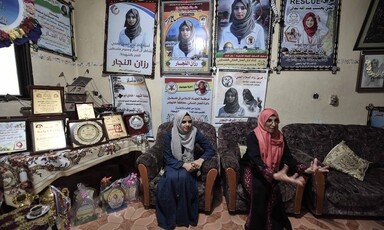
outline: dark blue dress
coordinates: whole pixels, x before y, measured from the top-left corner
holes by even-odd
[[[172,155],[171,146],[171,141],[172,137],[170,129],[164,139],[164,173],[158,182],[156,200],[156,213],[158,224],[161,227],[165,229],[173,229],[177,226],[183,226],[188,227],[189,225],[196,226],[198,221],[198,193],[196,172],[190,173],[185,170],[182,166],[184,162],[178,160]],[[195,140],[195,143],[198,143],[204,150],[204,154],[200,157],[207,160],[215,155],[215,151],[208,139],[197,129]]]

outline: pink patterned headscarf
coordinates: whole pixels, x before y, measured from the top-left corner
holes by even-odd
[[[279,168],[280,162],[283,154],[284,146],[283,135],[280,130],[276,129],[275,133],[273,135],[265,130],[265,126],[266,122],[271,116],[275,116],[278,118],[278,114],[275,110],[270,108],[265,108],[261,113],[258,118],[258,126],[254,130],[255,133],[258,140],[260,149],[261,157],[264,163],[271,169],[276,173]]]

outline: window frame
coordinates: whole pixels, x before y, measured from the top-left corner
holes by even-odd
[[[32,85],[34,84],[33,79],[32,60],[31,58],[30,45],[31,44],[27,43],[22,45],[17,45],[13,44],[14,46],[15,60],[16,64],[18,81],[19,85],[19,90],[20,94],[18,95],[11,95],[20,99],[30,99],[29,91],[28,90],[28,86]],[[0,95],[0,98],[3,99],[7,96],[5,95]],[[7,99],[7,100],[11,100],[15,99],[16,101],[16,98]]]

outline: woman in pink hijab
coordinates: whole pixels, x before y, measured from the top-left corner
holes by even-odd
[[[301,44],[320,45],[321,43],[322,38],[328,33],[328,29],[324,24],[320,22],[320,17],[312,12],[308,12],[303,18],[302,22],[303,26],[303,32],[300,36],[299,43]]]
[[[240,162],[241,165],[242,181],[244,188],[251,198],[250,211],[245,225],[245,229],[269,230],[270,229],[292,229],[289,219],[284,210],[280,191],[278,185],[279,181],[295,184],[300,186],[304,186],[305,182],[303,174],[312,174],[318,170],[321,172],[328,172],[327,167],[322,167],[318,166],[318,160],[314,159],[309,167],[299,163],[293,158],[287,146],[284,141],[283,135],[278,128],[279,122],[279,117],[276,111],[269,108],[263,110],[258,118],[258,126],[247,137],[247,150]],[[288,175],[288,170],[294,174]]]

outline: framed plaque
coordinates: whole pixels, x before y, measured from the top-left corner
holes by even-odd
[[[110,114],[104,114],[103,113],[102,118],[104,118],[104,122],[108,139],[111,140],[127,137],[128,135],[124,122],[123,117],[121,113],[112,113]]]
[[[125,194],[123,189],[120,187],[114,187],[104,192],[102,196],[104,201],[108,206],[108,209],[115,210],[124,207],[125,203],[124,202],[125,198]]]
[[[29,125],[30,127],[32,143],[32,153],[40,153],[50,151],[63,149],[67,148],[67,145],[65,131],[65,118],[42,118],[40,119],[31,120]]]
[[[17,118],[1,119],[0,117],[0,154],[20,152],[28,150],[28,142],[26,126],[27,124],[27,119]]]
[[[30,86],[30,91],[32,102],[32,114],[35,115],[58,115],[58,114],[62,115],[64,110],[64,87],[44,86]]]
[[[72,121],[68,121],[68,127],[71,143],[73,148],[88,146],[104,143],[108,140],[105,134],[105,127],[102,118],[97,119],[81,120]]]
[[[125,114],[124,117],[124,121],[128,131],[129,136],[130,135],[135,135],[144,134],[148,132],[148,129],[146,125],[145,126],[144,113],[135,113],[133,114]]]
[[[77,115],[79,120],[84,119],[96,119],[95,114],[93,102],[88,102],[86,103],[75,103],[75,107]]]

